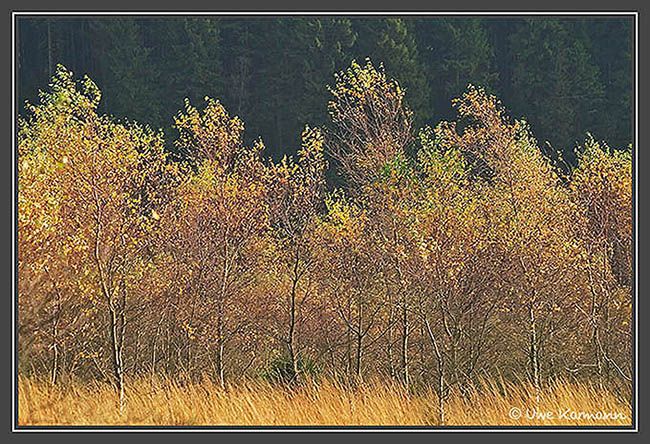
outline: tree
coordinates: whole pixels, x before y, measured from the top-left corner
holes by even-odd
[[[271,214],[271,222],[278,245],[276,262],[282,267],[282,276],[287,276],[289,289],[286,299],[287,326],[284,338],[291,367],[291,379],[298,379],[300,374],[299,361],[300,355],[296,332],[299,321],[300,307],[306,300],[308,292],[304,291],[300,299],[301,285],[318,264],[312,234],[321,203],[324,190],[324,172],[327,166],[323,154],[324,139],[319,129],[306,127],[302,134],[303,142],[296,161],[289,157],[284,157],[281,162],[271,165],[268,178],[269,193],[268,198]]]
[[[59,223],[56,227],[68,248],[74,248],[74,254],[82,259],[79,281],[74,282],[81,294],[90,299],[94,305],[103,307],[107,319],[111,369],[119,397],[120,410],[124,403],[124,345],[129,316],[128,306],[131,292],[146,271],[152,249],[150,233],[156,229],[157,219],[166,201],[166,190],[173,185],[174,167],[168,164],[160,135],[135,125],[126,127],[96,113],[101,94],[93,82],[85,78],[78,89],[71,73],[59,66],[50,91],[41,94],[41,104],[31,107],[32,119],[23,123],[20,144],[25,162],[45,162],[42,168],[56,166],[56,176],[44,187],[45,202],[56,202]]]
[[[431,387],[437,394],[439,423],[446,422],[449,393],[469,397],[491,375],[507,381],[529,380],[540,403],[544,387],[568,375],[613,389],[628,390],[633,370],[632,337],[633,227],[632,150],[615,150],[591,137],[576,152],[577,166],[564,169],[542,152],[526,120],[512,120],[499,100],[482,87],[471,86],[453,103],[458,117],[415,133],[405,88],[368,59],[338,72],[330,89],[328,127],[304,126],[297,155],[265,160],[262,139],[247,143],[243,121],[229,113],[221,101],[209,98],[198,108],[189,97],[174,119],[177,136],[166,148],[164,132],[99,114],[101,93],[89,78],[79,82],[63,67],[18,125],[18,210],[19,372],[47,375],[53,385],[74,378],[113,382],[122,408],[130,379],[147,373],[154,385],[159,374],[190,382],[210,377],[227,390],[231,380],[256,375],[295,385],[318,373],[337,378],[345,375],[352,386],[367,377],[394,378],[408,390]],[[192,66],[169,82],[171,94],[198,94],[198,89],[226,86],[226,98],[246,110],[266,113],[270,125],[278,116],[261,107],[280,102],[294,81],[291,99],[310,96],[323,66],[334,66],[346,57],[351,20],[315,19],[277,23],[261,20],[237,30],[237,21],[172,21],[160,27],[135,21],[129,27],[144,43],[149,61],[160,63],[162,47],[150,43],[156,29],[167,29],[164,51],[193,53]],[[288,28],[297,39],[284,60],[298,61],[299,69],[282,68],[281,87],[259,103],[265,87],[255,82],[278,66],[253,69],[263,47],[246,39],[262,29],[275,33]],[[242,48],[242,71],[233,79],[208,75],[232,69],[231,63],[193,60],[201,54],[232,55]],[[278,111],[288,128],[313,112],[311,99]],[[339,188],[326,189],[327,155],[345,181]],[[471,41],[483,42],[483,27],[471,22],[460,27]],[[447,72],[478,71],[473,63],[450,66]],[[339,28],[343,33],[338,43],[320,41]],[[279,50],[287,36],[273,34]]]
[[[420,59],[420,53],[415,36],[414,22],[406,19],[393,17],[389,18],[366,18],[358,19],[353,22],[353,28],[358,36],[353,51],[357,60],[363,60],[367,58],[382,61],[388,75],[395,79],[400,79],[401,86],[405,92],[405,99],[414,114],[414,118],[417,126],[427,119],[430,112],[428,108],[429,94],[430,87]]]
[[[148,43],[148,61],[156,72],[164,73],[152,87],[160,105],[160,120],[155,124],[165,128],[167,137],[172,138],[173,117],[177,109],[177,104],[186,98],[195,103],[202,100],[204,96],[217,97],[223,95],[224,83],[221,26],[221,20],[213,17],[185,17],[177,18],[154,19],[141,24],[143,41]]]
[[[126,117],[158,127],[162,126],[164,122],[164,113],[162,107],[162,98],[156,94],[155,86],[161,81],[161,72],[157,71],[153,63],[151,47],[145,43],[141,23],[137,19],[130,17],[124,17],[109,21],[98,20],[91,23],[93,31],[102,37],[100,45],[104,47],[104,56],[99,61],[100,69],[104,74],[102,80],[106,98],[103,109],[120,118]]]
[[[412,216],[416,237],[414,247],[415,264],[412,268],[420,297],[415,302],[417,319],[422,323],[433,352],[436,380],[435,388],[439,398],[439,420],[442,425],[445,421],[445,400],[451,387],[455,385],[464,393],[471,385],[475,374],[487,347],[498,300],[491,290],[498,285],[497,267],[490,263],[496,259],[490,247],[488,221],[482,209],[481,187],[473,180],[470,165],[460,146],[447,143],[442,125],[435,130],[426,127],[419,135],[421,147],[418,153],[418,170],[421,176],[417,186],[417,197],[413,199]]]
[[[255,36],[259,22],[254,20],[240,21],[224,19],[221,23],[220,32],[223,48],[222,52],[224,75],[223,81],[224,85],[224,100],[229,104],[229,108],[234,111],[236,115],[251,119],[250,112],[252,105],[251,101],[254,93],[252,81],[255,50]]]
[[[21,17],[17,19],[17,55],[19,102],[36,99],[39,86],[46,82],[58,62],[78,72],[89,72],[105,92],[101,111],[124,118],[129,117],[164,129],[166,140],[172,141],[173,114],[179,99],[187,97],[196,102],[206,95],[220,98],[228,108],[247,122],[245,139],[248,143],[263,135],[270,153],[277,161],[299,143],[300,132],[305,124],[322,125],[326,122],[326,84],[332,73],[345,68],[353,59],[383,61],[389,75],[400,80],[418,127],[454,117],[449,100],[461,94],[468,83],[482,86],[511,105],[515,116],[526,116],[539,138],[562,150],[568,161],[574,161],[572,148],[588,131],[609,139],[613,146],[624,146],[632,141],[633,21],[628,17],[599,17],[550,20],[546,18],[414,17],[308,17],[269,18],[199,17],[90,18],[86,17],[45,18]]]
[[[514,109],[519,113],[525,113],[534,131],[544,140],[548,140],[552,146],[562,152],[564,157],[569,163],[573,163],[573,148],[584,136],[585,128],[597,127],[599,109],[603,106],[603,89],[598,68],[594,63],[583,41],[571,33],[571,24],[561,20],[529,20],[525,21],[511,38],[511,51],[518,55],[513,69]],[[530,69],[531,67],[547,67],[543,70]]]
[[[590,131],[596,131],[607,138],[612,146],[624,147],[633,140],[632,111],[633,105],[633,77],[630,71],[633,64],[632,34],[633,24],[631,18],[625,18],[621,17],[613,20],[581,21],[579,27],[584,36],[585,46],[589,49],[592,59],[598,66],[600,77],[604,90],[604,102],[598,112]]]
[[[331,89],[333,97],[329,105],[332,122],[329,143],[330,149],[358,202],[368,213],[369,224],[367,246],[374,249],[370,255],[381,258],[382,274],[391,300],[399,301],[401,313],[401,369],[403,381],[409,384],[408,359],[408,341],[411,329],[409,318],[409,298],[414,280],[406,272],[410,258],[408,253],[412,247],[408,221],[404,216],[411,190],[410,169],[406,155],[406,149],[411,140],[411,112],[404,102],[404,92],[395,80],[387,78],[381,67],[377,70],[368,59],[364,67],[353,61],[351,67],[335,76],[337,82]],[[393,325],[392,309],[391,305],[387,330],[390,337]],[[361,316],[356,328],[361,341]]]
[[[564,310],[568,313],[581,291],[574,286],[580,281],[575,279],[579,249],[576,245],[572,230],[573,212],[566,189],[562,188],[556,172],[537,146],[524,122],[510,122],[498,100],[479,88],[470,87],[466,93],[455,102],[460,116],[468,122],[462,132],[458,133],[456,123],[441,123],[440,128],[443,146],[456,146],[477,165],[481,166],[477,180],[487,180],[482,193],[483,211],[489,216],[490,228],[498,246],[492,256],[503,259],[505,292],[514,304],[506,309],[525,307],[527,319],[523,322],[528,332],[528,350],[529,374],[538,398],[541,389],[543,345],[555,334],[556,317]]]
[[[360,187],[371,182],[381,174],[383,168],[404,152],[411,139],[412,112],[405,106],[404,98],[405,92],[395,80],[387,78],[382,66],[376,68],[368,59],[363,67],[354,60],[350,67],[335,75],[335,85],[329,89],[333,97],[328,106],[332,123],[328,138],[328,149],[332,156],[340,165],[341,172],[350,187]]]
[[[416,24],[418,46],[424,69],[431,85],[435,82],[436,88],[432,88],[428,108],[427,121],[433,116],[449,117],[447,111],[452,99],[462,94],[470,82],[492,90],[497,84],[499,77],[493,50],[484,20],[480,18],[440,18],[436,20],[418,20]]]
[[[592,355],[600,383],[610,382],[612,371],[629,381],[630,369],[620,362],[630,362],[630,350],[626,347],[611,345],[629,343],[631,308],[630,290],[633,274],[632,245],[632,184],[631,151],[617,151],[589,137],[582,150],[577,153],[578,167],[573,171],[570,184],[572,197],[578,207],[576,229],[584,250],[584,263],[588,276],[588,285],[591,297],[590,302],[584,311],[591,328],[593,348]]]
[[[234,71],[233,82],[233,93],[249,101],[242,115],[253,121],[249,131],[249,138],[263,135],[272,155],[279,160],[289,147],[299,142],[300,131],[307,123],[318,125],[323,124],[326,116],[324,108],[327,98],[326,81],[335,70],[348,63],[348,52],[355,39],[349,19],[310,17],[306,18],[283,18],[273,21],[263,20],[250,22],[243,25],[239,22],[229,23],[229,41],[234,41],[233,56],[237,60],[228,62]],[[248,83],[247,91],[242,90],[244,83]],[[232,98],[233,102],[240,103],[241,99]],[[272,108],[274,113],[265,113]]]
[[[371,236],[371,223],[366,212],[339,191],[326,198],[326,211],[319,224],[319,240],[322,244],[321,261],[329,266],[322,268],[320,275],[324,289],[329,295],[328,303],[336,314],[337,320],[343,324],[345,333],[345,370],[351,382],[363,380],[363,366],[365,348],[378,341],[387,330],[378,328],[382,313],[386,304],[381,266],[377,256],[375,244]],[[388,343],[389,351],[392,344]]]
[[[269,230],[269,211],[265,203],[268,190],[265,181],[265,168],[260,159],[262,147],[259,143],[251,148],[245,147],[242,140],[243,124],[237,117],[231,117],[218,101],[207,98],[205,107],[201,112],[187,101],[185,111],[177,116],[176,125],[180,134],[176,144],[178,149],[194,161],[196,170],[179,189],[178,207],[170,221],[170,246],[192,277],[191,286],[186,293],[192,298],[192,314],[198,298],[197,317],[190,316],[185,328],[191,331],[190,340],[199,337],[206,345],[216,341],[216,370],[221,386],[225,388],[225,347],[246,325],[244,293],[254,284]]]

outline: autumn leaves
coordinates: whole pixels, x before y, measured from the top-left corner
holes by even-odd
[[[264,158],[264,142],[244,143],[242,121],[230,115],[219,101],[207,98],[200,110],[188,102],[175,119],[179,135],[168,151],[160,134],[132,123],[120,123],[96,113],[100,92],[88,79],[80,85],[62,68],[19,129],[19,296],[21,369],[113,380],[124,404],[125,375],[164,373],[187,379],[209,374],[223,386],[242,377],[263,374],[275,363],[284,362],[283,379],[293,384],[317,373],[357,381],[372,375],[390,376],[410,385],[432,385],[442,400],[438,418],[444,423],[444,401],[451,390],[464,391],[485,374],[530,380],[539,392],[549,380],[569,374],[617,385],[631,374],[631,152],[614,151],[590,139],[579,155],[580,164],[565,178],[540,151],[524,121],[511,121],[496,99],[472,85],[455,103],[460,119],[416,131],[400,85],[369,61],[336,75],[329,106],[331,122],[326,128],[305,127],[297,155],[274,162]],[[327,158],[342,180],[326,186]]]

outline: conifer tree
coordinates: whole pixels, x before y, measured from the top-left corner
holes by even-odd
[[[491,90],[495,87],[499,76],[495,62],[494,52],[483,20],[479,18],[442,18],[438,20],[418,20],[416,28],[417,32],[418,46],[428,81],[437,87],[431,89],[431,97],[429,103],[429,117],[449,117],[451,100],[464,92],[469,82]]]
[[[145,42],[142,30],[142,26],[138,19],[131,17],[121,17],[110,21],[98,20],[92,23],[96,33],[101,34],[104,56],[100,60],[102,70],[104,74],[102,81],[105,99],[104,109],[119,118],[127,118],[150,124],[155,127],[163,127],[164,112],[162,108],[163,98],[157,93],[156,88],[163,76],[163,72],[159,71],[153,63],[151,49]]]
[[[516,55],[513,76],[514,101],[512,105],[515,113],[525,114],[533,130],[544,144],[547,140],[556,151],[561,151],[568,162],[573,163],[573,149],[584,136],[585,130],[597,124],[599,111],[604,104],[603,88],[598,68],[582,40],[577,39],[571,28],[571,24],[558,20],[540,20],[530,19],[525,21],[511,38],[511,52]]]
[[[414,114],[415,126],[418,127],[428,117],[429,85],[420,58],[420,53],[415,36],[414,21],[400,18],[366,18],[353,21],[354,29],[358,37],[353,49],[356,59],[361,61],[368,57],[376,63],[383,63],[387,75],[395,79],[399,79],[400,84],[406,92],[406,101]]]

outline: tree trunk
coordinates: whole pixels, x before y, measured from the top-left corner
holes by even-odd
[[[48,73],[49,77],[53,77],[53,53],[52,34],[52,30],[51,23],[52,19],[47,19],[47,36],[48,58]]]
[[[140,331],[136,329],[136,334],[135,338],[133,356],[133,361],[132,374],[137,376],[139,371],[139,365],[140,343]]]
[[[217,369],[220,385],[222,389],[225,389],[225,382],[224,359],[224,343],[223,320],[223,309],[220,303],[218,318],[217,329],[218,340],[217,363]]]
[[[539,352],[538,348],[536,320],[534,310],[534,304],[532,301],[529,305],[530,337],[530,357],[532,381],[535,389],[536,403],[539,404],[540,398]]]
[[[61,295],[58,287],[55,282],[51,277],[49,271],[46,266],[45,270],[48,276],[53,283],[55,300],[55,309],[52,326],[52,355],[51,378],[51,384],[55,385],[57,381],[59,362],[58,329],[61,313]]]
[[[439,398],[438,409],[439,425],[444,425],[446,420],[445,415],[445,396],[446,398],[445,387],[446,389],[444,358],[438,345],[438,342],[431,328],[429,321],[425,315],[424,321],[428,335],[433,347],[437,365],[438,375],[436,389]]]
[[[603,365],[599,345],[599,330],[598,321],[597,298],[597,294],[594,281],[591,258],[590,256],[589,258],[587,269],[588,272],[589,286],[591,294],[590,320],[592,327],[592,339],[594,354],[596,362],[596,366],[599,385],[602,389],[604,385]]]
[[[55,385],[57,381],[59,354],[58,345],[57,334],[58,314],[53,323],[53,330],[52,334],[53,334],[52,346],[53,352],[52,361],[51,380],[51,384]]]
[[[355,372],[357,381],[361,381],[361,370],[363,333],[362,327],[363,313],[363,305],[359,304],[358,312],[357,327],[356,350],[356,363]]]
[[[121,342],[118,323],[119,323],[118,318],[117,308],[111,305],[110,310],[110,332],[112,355],[112,363],[114,380],[119,398],[119,405],[120,413],[123,413],[124,401],[124,379]]]
[[[609,337],[611,333],[610,310],[610,299],[611,299],[607,277],[607,255],[603,255],[603,268],[602,285],[604,296],[603,328],[602,333],[598,338],[602,338],[602,353],[604,358],[604,375],[606,383],[609,384],[611,375],[611,367],[609,359]],[[611,248],[608,244],[607,251]]]
[[[291,377],[293,381],[297,381],[299,377],[299,368],[296,344],[296,304],[299,276],[298,270],[299,264],[299,254],[297,251],[294,261],[292,283],[289,304],[289,326],[287,340],[287,345],[288,353],[291,365],[291,369],[292,373]]]
[[[352,330],[349,324],[346,330],[346,356],[347,360],[346,365],[346,373],[349,382],[352,378]],[[349,295],[347,298],[347,319],[351,321],[352,311],[352,299]]]
[[[403,382],[407,387],[409,384],[409,369],[408,352],[409,330],[409,323],[408,314],[407,299],[405,294],[403,294],[402,299],[402,327],[401,350],[401,358],[402,376]]]
[[[389,311],[387,331],[387,351],[390,373],[391,378],[394,379],[396,376],[396,371],[395,366],[393,360],[393,336],[392,332],[393,328],[393,324],[394,310],[392,298],[389,295],[389,302],[388,300],[389,307]]]
[[[225,320],[225,305],[228,294],[228,281],[230,274],[230,267],[228,243],[225,241],[224,257],[222,281],[221,286],[218,303],[217,336],[218,340],[217,363],[217,368],[220,385],[222,389],[226,388],[225,378],[224,359],[225,337],[225,328],[224,324]]]

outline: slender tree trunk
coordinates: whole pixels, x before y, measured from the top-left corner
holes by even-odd
[[[120,306],[113,296],[113,291],[106,283],[98,252],[98,245],[96,245],[95,256],[100,274],[100,282],[108,308],[109,316],[109,330],[112,364],[112,370],[115,383],[119,398],[119,405],[120,413],[122,413],[124,405],[124,373],[122,355],[126,322],[125,321],[126,299],[126,289],[122,288],[122,302]],[[112,281],[109,278],[108,282]]]
[[[53,77],[53,52],[52,31],[52,27],[51,25],[52,19],[47,18],[47,36],[48,58],[48,71],[49,77]]]
[[[603,323],[604,327],[602,331],[602,335],[598,338],[602,337],[602,353],[604,356],[605,363],[604,374],[606,383],[609,384],[611,375],[611,367],[609,359],[609,337],[611,332],[610,311],[610,298],[611,300],[607,277],[607,260],[608,254],[603,254],[603,262],[602,285],[604,296]],[[609,244],[606,248],[606,252],[609,252],[610,247]]]
[[[402,376],[403,382],[407,387],[410,381],[409,372],[408,347],[409,337],[409,322],[408,313],[407,298],[405,293],[403,293],[402,298],[402,327],[401,350],[401,358]]]
[[[46,266],[45,270],[53,285],[54,289],[55,303],[54,313],[52,327],[52,345],[51,343],[52,353],[51,378],[51,384],[55,385],[57,381],[59,363],[58,326],[60,321],[61,311],[61,295],[58,287],[50,275],[48,268]]]
[[[223,311],[222,304],[220,304],[218,316],[217,329],[218,340],[217,363],[217,368],[220,385],[222,389],[225,389],[225,382],[224,359],[224,343],[223,320]]]
[[[534,307],[534,302],[529,303],[530,340],[530,357],[532,381],[535,389],[536,399],[536,403],[539,404],[540,400],[540,381],[539,356],[537,328]]]
[[[112,355],[112,362],[114,381],[118,392],[119,400],[119,407],[121,413],[123,411],[124,403],[124,378],[122,358],[122,348],[120,344],[121,340],[120,339],[118,315],[116,307],[112,306],[110,308],[110,330],[109,332],[111,341]]]
[[[52,342],[52,346],[53,354],[52,359],[51,382],[52,385],[55,385],[57,381],[58,367],[59,358],[58,339],[58,333],[57,329],[58,321],[58,313],[55,317],[53,324],[52,333],[53,337]]]
[[[230,275],[230,263],[228,243],[227,240],[224,244],[224,255],[223,272],[221,286],[218,303],[217,334],[218,341],[217,362],[217,368],[220,385],[222,389],[226,389],[225,376],[224,354],[225,342],[225,305],[228,294],[228,282]],[[227,238],[228,234],[226,230],[225,240]]]
[[[151,364],[150,368],[151,370],[151,381],[153,382],[156,370],[157,354],[157,346],[158,340],[162,326],[162,324],[165,318],[165,314],[161,314],[161,316],[157,324],[156,331],[152,341],[152,345]],[[168,313],[169,308],[165,311]]]
[[[347,361],[346,366],[346,370],[348,381],[351,381],[352,377],[352,330],[349,324],[346,333],[346,355]],[[352,299],[348,294],[347,301],[347,319],[351,321],[352,311]]]
[[[439,425],[445,425],[446,418],[445,415],[445,379],[444,368],[442,360],[439,354],[437,357],[438,373],[437,390],[439,395],[438,412],[439,421]]]
[[[392,332],[393,328],[394,312],[393,302],[391,296],[389,296],[389,302],[388,300],[389,308],[388,326],[387,335],[387,352],[389,364],[390,374],[391,378],[395,379],[396,373],[395,366],[393,360],[393,336]]]
[[[298,361],[296,353],[296,337],[295,333],[296,317],[296,283],[294,280],[290,297],[289,318],[289,329],[287,343],[289,357],[293,374],[291,378],[297,378],[299,369],[298,366]]]
[[[363,305],[359,304],[358,312],[357,327],[356,350],[356,363],[355,372],[357,381],[361,381],[361,365],[362,357],[363,335],[362,325],[363,317]]]
[[[445,373],[444,358],[438,345],[438,342],[431,328],[429,321],[425,315],[424,319],[426,330],[433,347],[435,357],[437,366],[437,377],[436,390],[439,398],[438,409],[439,425],[444,425],[446,420],[445,413],[445,406],[446,388]]]
[[[156,352],[157,340],[158,332],[156,332],[156,334],[153,339],[152,342],[152,348],[151,363],[150,367],[151,373],[151,380],[153,381],[155,375],[156,367],[156,357],[157,359]]]
[[[139,367],[140,342],[140,331],[136,330],[135,336],[133,356],[133,365],[132,374],[137,375],[138,375]]]
[[[296,315],[297,307],[296,303],[299,279],[299,250],[296,250],[296,254],[294,259],[292,281],[289,304],[289,326],[287,340],[287,346],[292,372],[292,380],[297,381],[299,377],[299,369],[296,342]]]
[[[115,277],[110,271],[106,271],[102,262],[102,256],[100,250],[102,235],[103,206],[95,188],[93,188],[93,196],[96,207],[95,221],[96,219],[94,248],[93,253],[95,264],[97,268],[100,289],[108,309],[109,319],[109,329],[110,345],[112,353],[112,362],[114,381],[118,392],[120,413],[123,413],[124,401],[124,375],[122,357],[126,324],[126,311],[127,293],[124,281],[120,281],[121,287],[121,302],[116,301],[117,297],[114,293],[115,289],[112,284]]]
[[[591,296],[590,321],[592,325],[592,339],[598,379],[600,387],[603,388],[604,384],[603,366],[600,349],[598,345],[599,341],[598,311],[597,306],[597,294],[593,275],[591,257],[589,259],[587,270],[588,271],[589,287],[591,292]]]

